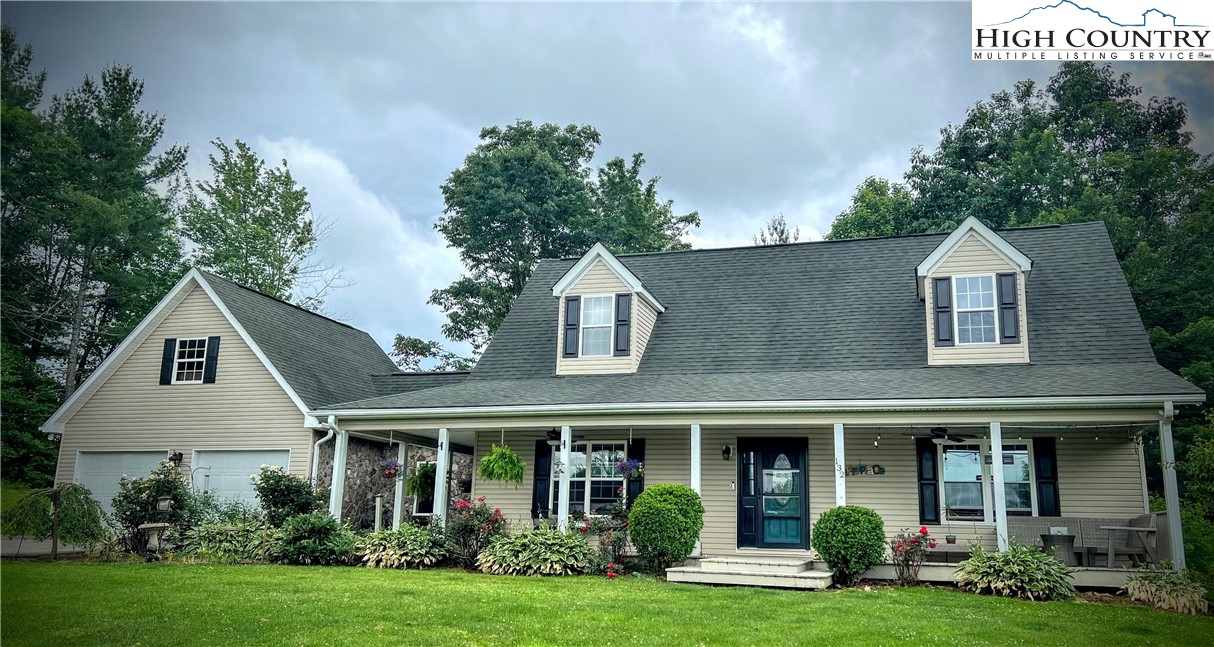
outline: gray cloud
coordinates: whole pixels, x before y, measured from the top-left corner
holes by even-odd
[[[697,245],[747,244],[762,222],[779,211],[810,236],[823,233],[866,175],[901,176],[914,146],[934,147],[941,126],[963,119],[967,107],[1024,77],[1046,82],[1057,66],[1046,63],[979,64],[969,60],[969,3],[837,3],[774,5],[299,4],[49,3],[6,5],[4,19],[35,47],[36,63],[51,72],[51,92],[60,92],[112,61],[131,64],[147,83],[145,105],[168,117],[168,139],[192,145],[192,173],[198,170],[213,137],[254,141],[265,156],[286,156],[311,193],[315,211],[339,224],[322,249],[329,259],[349,268],[357,284],[332,300],[331,307],[387,344],[394,330],[436,338],[443,316],[424,302],[428,292],[454,278],[459,266],[430,228],[443,209],[438,186],[475,145],[478,129],[519,119],[594,124],[604,135],[599,160],[643,150],[650,173],[662,176],[661,189],[680,209],[701,211],[705,226],[692,237]],[[1214,151],[1214,77],[1208,64],[1118,63],[1153,95],[1174,95],[1187,102],[1199,151]]]

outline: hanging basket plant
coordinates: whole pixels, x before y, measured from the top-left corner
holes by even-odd
[[[433,463],[425,463],[418,466],[414,474],[406,480],[406,493],[415,497],[419,500],[426,501],[433,499],[434,493],[436,474],[436,465]]]
[[[478,472],[481,478],[490,481],[499,481],[513,484],[517,486],[522,484],[524,475],[524,464],[521,458],[511,449],[507,446],[494,444],[490,453],[483,457]]]

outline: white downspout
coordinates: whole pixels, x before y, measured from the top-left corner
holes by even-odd
[[[314,487],[319,487],[318,476],[320,446],[335,437],[334,416],[329,416],[328,429],[328,434],[313,444],[312,455],[312,463],[310,477]]]

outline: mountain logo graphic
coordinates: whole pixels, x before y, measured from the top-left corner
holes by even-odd
[[[1007,25],[1029,17],[1035,13],[1058,9],[1065,5],[1069,5],[1079,10],[1091,13],[1107,22],[1111,25],[1119,27],[1145,27],[1149,15],[1153,13],[1161,17],[1171,19],[1171,26],[1180,28],[1205,27],[1205,25],[1189,24],[1181,24],[1175,15],[1168,13],[1156,8],[1149,8],[1141,13],[1142,22],[1136,23],[1122,23],[1116,21],[1095,9],[1078,4],[1070,0],[1060,0],[1054,4],[1037,7],[1033,8],[1021,15],[1006,21],[985,25],[991,27]]]

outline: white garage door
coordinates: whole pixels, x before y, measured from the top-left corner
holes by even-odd
[[[287,468],[289,460],[289,450],[196,450],[193,455],[194,461],[191,467],[194,490],[201,492],[213,492],[218,498],[226,500],[233,499],[240,500],[254,506],[258,504],[250,477],[258,473],[262,465],[272,465]]]
[[[107,512],[112,512],[111,499],[119,491],[119,480],[124,476],[131,478],[147,477],[168,455],[167,450],[151,450],[147,451],[108,452],[108,451],[78,453],[77,472],[77,483],[86,486]]]

